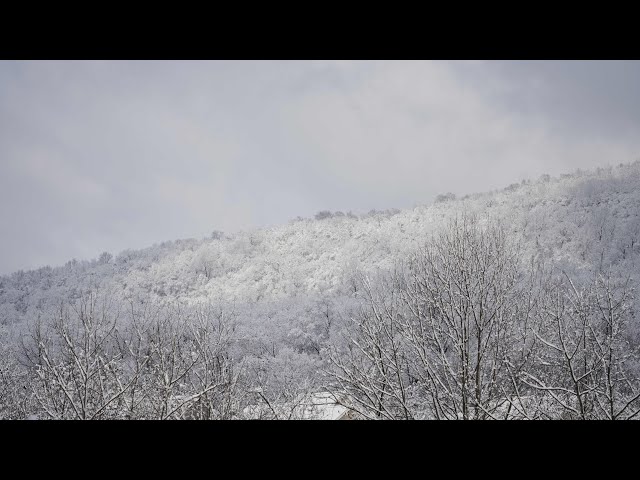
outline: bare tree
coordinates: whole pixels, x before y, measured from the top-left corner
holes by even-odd
[[[135,386],[140,390],[137,404],[131,391],[131,405],[138,405],[141,413],[147,418],[168,419],[194,418],[203,419],[232,418],[237,409],[236,401],[240,393],[238,385],[241,368],[237,368],[228,351],[233,332],[232,321],[222,309],[217,310],[209,305],[189,309],[176,305],[156,309],[144,307],[138,311],[130,332],[129,352],[140,380]]]
[[[4,344],[0,340],[0,420],[5,419],[27,419],[34,409],[32,397],[28,389],[29,382],[28,373],[17,361],[12,348]]]
[[[638,351],[628,339],[628,323],[631,316],[632,293],[629,280],[618,282],[613,280],[611,274],[604,276],[599,274],[592,282],[582,287],[576,286],[567,274],[548,288],[534,333],[540,344],[536,362],[523,371],[523,381],[549,398],[551,405],[561,418],[592,419],[616,419],[635,418],[640,412],[640,381],[629,364],[638,357]]]
[[[113,342],[114,334],[119,318],[118,310],[109,297],[91,292],[82,296],[78,302],[70,306],[61,305],[57,315],[52,322],[45,324],[39,319],[31,328],[29,336],[23,344],[23,355],[34,377],[33,392],[39,406],[48,417],[56,419],[76,418],[81,419],[115,418],[123,396],[136,379],[128,377],[124,370],[121,356]]]
[[[101,418],[160,419],[195,418],[203,419],[232,418],[236,413],[241,392],[238,386],[241,369],[228,353],[233,333],[233,323],[224,310],[208,306],[187,309],[180,306],[165,306],[141,301],[129,303],[129,316],[124,316],[117,303],[109,297],[90,292],[73,305],[60,307],[58,315],[49,322],[36,321],[23,343],[23,357],[33,377],[33,394],[40,408],[49,418],[97,419]]]
[[[505,357],[515,338],[517,320],[525,310],[519,303],[521,295],[517,245],[509,241],[504,227],[496,223],[481,224],[476,217],[464,216],[453,221],[414,255],[380,286],[382,294],[375,295],[368,280],[361,281],[364,293],[365,307],[353,320],[348,353],[335,352],[331,359],[336,369],[331,373],[340,387],[348,392],[362,408],[359,413],[366,417],[469,419],[495,418],[504,406],[511,390]]]
[[[367,277],[363,275],[359,277],[360,290],[364,303],[358,314],[351,318],[351,325],[346,329],[347,347],[345,351],[332,350],[329,359],[334,368],[328,372],[334,383],[334,393],[346,392],[350,399],[349,407],[365,418],[374,419],[412,419],[416,413],[409,390],[411,386],[406,353],[407,347],[401,335],[401,305],[390,278],[379,288],[375,288]]]
[[[187,336],[191,345],[191,358],[197,361],[187,376],[189,393],[182,401],[183,417],[198,419],[231,419],[239,414],[241,401],[244,394],[241,384],[243,373],[243,362],[235,362],[229,351],[233,338],[234,328],[233,317],[222,309],[208,305],[196,307],[189,319]]]

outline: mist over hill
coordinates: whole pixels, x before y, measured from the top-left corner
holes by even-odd
[[[264,418],[296,418],[307,393],[327,390],[345,394],[351,408],[365,418],[492,418],[503,414],[509,404],[508,416],[547,418],[576,411],[575,417],[597,416],[599,380],[579,385],[577,392],[529,370],[519,376],[530,393],[519,395],[519,405],[496,384],[476,388],[475,403],[458,411],[457,389],[430,390],[415,371],[429,371],[428,363],[394,365],[399,385],[382,375],[384,383],[358,384],[352,375],[362,363],[342,354],[354,338],[366,360],[368,351],[362,338],[368,308],[387,304],[389,292],[410,292],[388,282],[409,263],[408,272],[415,272],[411,263],[426,245],[444,245],[446,231],[462,232],[461,243],[487,238],[477,242],[498,259],[502,245],[518,247],[512,261],[514,285],[528,274],[545,268],[571,279],[577,291],[597,294],[599,286],[588,287],[598,274],[614,283],[630,282],[622,297],[628,303],[640,264],[640,161],[630,164],[522,181],[497,191],[470,194],[460,198],[443,192],[434,203],[404,210],[373,211],[359,216],[349,212],[320,212],[312,219],[297,218],[282,226],[233,233],[213,232],[209,238],[168,241],[140,250],[126,250],[115,255],[107,252],[92,260],[71,260],[65,265],[18,272],[0,277],[0,333],[6,371],[17,372],[4,385],[5,395],[0,414],[22,418],[33,413],[46,418],[140,418],[246,418],[257,413]],[[209,375],[218,374],[216,388],[206,382],[192,390],[178,381],[155,385],[149,372],[142,406],[120,378],[108,392],[85,404],[71,393],[75,373],[47,370],[36,352],[47,343],[33,340],[48,332],[49,353],[62,366],[67,357],[53,353],[83,336],[81,325],[92,340],[112,338],[106,329],[86,329],[86,317],[116,318],[121,331],[162,316],[166,321],[155,332],[190,331],[200,320],[213,326],[210,335],[218,335],[215,351],[198,348],[197,336],[191,338],[187,354],[199,359],[216,358],[201,368]],[[639,313],[625,302],[625,360],[624,379],[634,386],[617,395],[632,405],[625,407],[611,400],[623,417],[636,407],[635,367]],[[118,369],[145,368],[153,360],[136,358],[130,344],[111,358]],[[8,401],[31,374],[42,385],[30,397]],[[130,340],[156,345],[142,327]],[[554,363],[537,350],[531,357],[536,365]],[[600,359],[583,371],[585,378],[600,371]],[[111,370],[96,365],[96,378],[112,378]],[[556,346],[541,327],[530,334]],[[506,373],[513,364],[504,353],[499,362]],[[536,408],[530,407],[534,392],[542,392]],[[425,407],[436,400],[451,404],[446,407]],[[505,318],[521,318],[522,312],[500,313]],[[576,400],[589,399],[593,406],[575,406]],[[142,377],[129,373],[127,378],[136,386]],[[110,352],[125,344],[115,336]],[[506,237],[491,233],[496,224]],[[483,339],[469,348],[481,351]],[[55,322],[64,317],[73,328]],[[468,394],[463,380],[460,399]],[[79,375],[88,383],[88,368]],[[467,218],[477,226],[467,230]],[[210,404],[194,406],[206,397]],[[394,302],[390,312],[402,311]],[[568,397],[556,398],[564,388]],[[461,230],[451,225],[463,220]]]

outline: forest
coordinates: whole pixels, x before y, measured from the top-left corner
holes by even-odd
[[[432,204],[360,214],[323,211],[310,218],[297,218],[281,226],[229,233],[214,230],[208,238],[168,241],[144,249],[102,254],[94,260],[70,260],[66,265],[19,272],[0,277],[0,419],[327,419],[325,404],[314,400],[323,397],[356,419],[639,419],[640,415],[640,314],[637,308],[637,276],[640,266],[640,161],[630,164],[522,181],[495,191],[465,195],[439,194]]]

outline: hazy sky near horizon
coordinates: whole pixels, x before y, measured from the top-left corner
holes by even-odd
[[[63,263],[72,258],[91,259],[106,251],[116,254],[126,248],[140,248],[166,240],[209,235],[213,230],[234,231],[284,223],[297,216],[311,217],[321,209],[364,212],[371,209],[404,208],[431,202],[437,194],[450,191],[459,194],[492,190],[527,178],[634,161],[640,158],[640,62],[594,61],[474,61],[470,62],[358,61],[117,61],[0,61],[0,273]]]

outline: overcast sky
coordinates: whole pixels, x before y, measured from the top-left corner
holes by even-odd
[[[328,61],[192,62],[24,62],[2,61],[0,69],[0,273],[97,257],[102,252],[144,247],[163,241],[284,223],[297,216],[309,217],[323,209],[358,212],[430,203],[437,194],[450,191],[459,194],[491,190],[524,179],[640,159],[640,62],[332,62]]]

